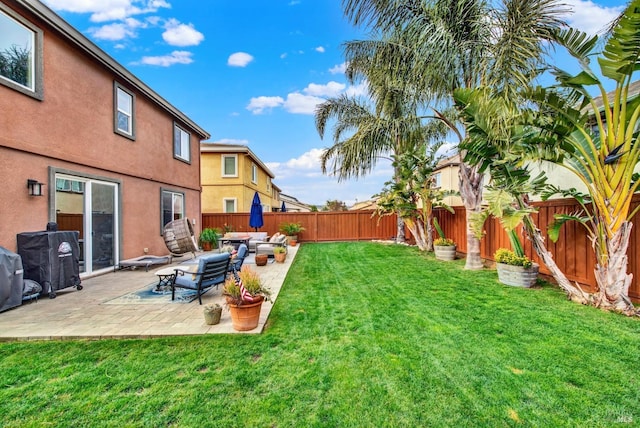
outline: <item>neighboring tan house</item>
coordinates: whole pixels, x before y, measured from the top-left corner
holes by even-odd
[[[364,201],[358,201],[353,204],[349,209],[350,211],[357,210],[373,210],[377,209],[377,197],[376,199],[372,199]]]
[[[434,170],[434,187],[444,190],[452,190],[458,192],[459,190],[459,177],[460,155],[456,154],[440,161]],[[445,203],[450,206],[463,206],[462,199],[458,196],[449,196],[444,199]]]
[[[110,271],[123,259],[140,256],[145,253],[161,255],[168,253],[161,232],[164,224],[176,218],[187,217],[194,223],[200,223],[200,141],[210,137],[207,132],[145,84],[46,6],[36,0],[0,0],[0,55],[14,67],[0,67],[0,179],[4,184],[0,245],[13,251],[17,249],[16,233],[44,230],[48,222],[57,222],[60,230],[79,230],[81,240],[82,276]]]
[[[272,211],[272,207],[279,207],[279,201],[272,198],[276,195],[272,187],[272,179],[276,177],[261,160],[246,145],[239,145],[212,143],[202,143],[200,147],[201,165],[202,213],[235,213],[250,212],[254,194],[258,192],[265,213]]]
[[[292,196],[280,193],[280,201],[285,203],[285,208],[287,212],[311,212],[311,207],[308,205],[301,202],[296,198]]]

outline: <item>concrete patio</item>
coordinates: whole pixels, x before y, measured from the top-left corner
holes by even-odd
[[[299,247],[288,247],[288,254],[285,263],[274,263],[272,258],[266,266],[260,266],[247,262],[260,276],[272,293],[272,302],[263,303],[259,324],[256,329],[245,332],[238,332],[233,329],[230,314],[222,294],[222,286],[213,289],[202,296],[202,306],[197,299],[189,303],[179,303],[171,302],[155,304],[107,304],[111,300],[158,281],[155,271],[168,265],[158,267],[147,272],[143,269],[122,270],[82,280],[83,289],[79,291],[74,288],[59,290],[55,299],[43,297],[0,314],[0,341],[31,340],[105,339],[124,338],[145,338],[184,335],[195,335],[229,333],[261,333]],[[223,308],[221,320],[217,325],[204,324],[203,305],[219,303]],[[171,264],[179,264],[184,258]]]

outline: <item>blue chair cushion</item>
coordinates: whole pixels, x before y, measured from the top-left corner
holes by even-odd
[[[198,289],[198,284],[201,275],[194,273],[186,272],[183,274],[178,273],[175,279],[175,286],[182,288],[194,289]],[[221,253],[199,258],[197,272],[204,272],[206,264],[210,262],[227,260],[229,257],[229,253]],[[225,278],[225,272],[215,277],[207,279],[202,282],[201,288],[206,288],[224,282]]]

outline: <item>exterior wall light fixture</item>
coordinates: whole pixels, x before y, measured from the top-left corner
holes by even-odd
[[[32,179],[28,179],[27,181],[27,185],[28,191],[30,196],[43,196],[43,192],[42,187],[44,184],[39,182],[36,180]]]

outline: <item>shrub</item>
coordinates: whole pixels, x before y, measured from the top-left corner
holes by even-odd
[[[281,223],[279,228],[281,232],[288,236],[296,235],[300,232],[304,231],[305,229],[300,223],[290,222],[292,223],[286,222],[282,222],[284,223]]]
[[[434,245],[437,246],[453,246],[456,244],[455,243],[452,239],[440,237],[434,240]]]
[[[495,252],[494,257],[496,263],[500,263],[515,266],[521,266],[525,268],[528,268],[532,266],[532,261],[528,257],[524,256],[518,256],[512,251],[504,248],[500,248]]]

